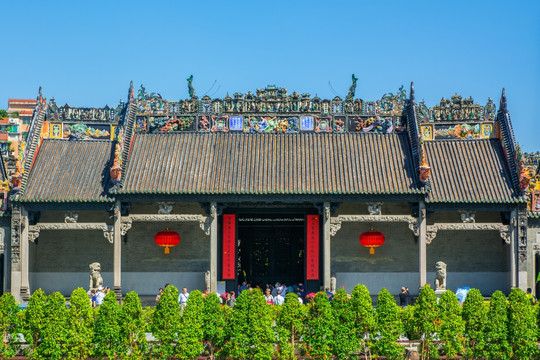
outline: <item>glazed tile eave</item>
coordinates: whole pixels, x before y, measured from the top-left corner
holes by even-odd
[[[192,134],[135,134],[122,188],[114,194],[148,194],[153,193],[166,194],[262,194],[266,195],[281,194],[418,194],[424,192],[415,185],[415,178],[406,134]]]

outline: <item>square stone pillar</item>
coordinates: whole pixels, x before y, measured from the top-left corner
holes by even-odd
[[[419,233],[418,237],[419,253],[419,284],[420,288],[424,286],[427,282],[426,277],[427,277],[426,272],[427,265],[426,246],[427,225],[426,216],[426,209],[424,201],[419,201],[419,216],[417,221]]]
[[[210,292],[217,292],[217,261],[218,239],[218,217],[217,204],[214,202],[211,203],[210,212],[211,221],[210,230]]]
[[[513,209],[511,213],[510,224],[510,237],[511,241],[510,246],[510,284],[511,288],[517,287],[517,243],[518,239],[517,222],[517,209]]]
[[[121,207],[120,201],[116,201],[114,209],[113,239],[114,252],[113,269],[113,290],[115,293],[119,302],[122,298],[121,277],[121,252],[122,248],[121,233]]]
[[[330,202],[324,202],[323,221],[323,262],[324,276],[323,281],[324,289],[330,288],[331,278],[331,246],[330,223]]]

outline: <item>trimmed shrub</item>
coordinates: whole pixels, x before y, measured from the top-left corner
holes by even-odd
[[[184,360],[197,358],[201,353],[203,349],[202,338],[203,340],[203,316],[202,312],[203,308],[203,299],[201,291],[195,290],[190,293],[187,303],[180,321],[180,328],[178,332],[178,339],[177,354],[178,358]]]
[[[230,315],[227,322],[226,341],[222,349],[221,349],[225,357],[236,359],[248,359],[248,346],[250,345],[249,332],[248,316],[250,304],[249,291],[242,291],[240,295],[237,298],[234,307],[230,311]]]
[[[488,359],[495,359],[508,360],[511,356],[512,350],[508,342],[508,331],[507,304],[505,295],[501,291],[497,291],[492,294],[488,310],[487,321],[485,328],[485,354]]]
[[[127,293],[123,300],[123,303],[118,314],[120,327],[119,340],[121,344],[119,355],[122,359],[139,359],[144,358],[147,353],[148,347],[145,333],[150,321],[145,321],[144,314],[138,295],[134,291]]]
[[[375,328],[376,323],[375,318],[375,313],[373,307],[372,300],[369,291],[365,285],[356,285],[353,290],[351,296],[351,307],[354,314],[354,337],[360,342],[358,347],[360,348],[364,355],[369,357],[371,352],[370,334]]]
[[[333,354],[339,359],[350,358],[353,353],[357,350],[358,342],[355,331],[355,315],[352,309],[351,303],[347,293],[344,289],[339,289],[335,294],[331,302],[331,306],[334,326],[333,331],[334,335],[331,349]]]
[[[414,313],[415,309],[414,305],[409,305],[405,308],[400,309],[400,318],[402,322],[403,326],[404,335],[410,340],[414,338],[415,338],[414,321]]]
[[[333,327],[333,320],[330,304],[327,296],[325,292],[318,292],[308,306],[307,317],[306,317],[303,348],[306,355],[312,358],[330,359],[332,354],[331,348],[334,336]]]
[[[18,338],[18,332],[20,324],[20,321],[18,317],[18,306],[13,296],[9,293],[4,293],[0,298],[0,329],[2,332],[2,338],[0,342],[0,353],[4,358],[8,359],[16,355],[17,350],[19,349]]]
[[[66,329],[66,335],[64,345],[65,354],[68,359],[85,359],[91,356],[93,352],[94,330],[94,312],[91,306],[90,300],[86,292],[83,288],[77,288],[72,293],[70,299],[70,307],[67,318]]]
[[[40,340],[42,337],[42,331],[46,324],[46,312],[47,296],[41,289],[37,289],[30,297],[27,308],[25,312],[24,321],[22,329],[28,347],[25,352],[29,359],[40,359],[38,348],[40,345]]]
[[[225,318],[225,314],[220,303],[218,296],[214,293],[208,293],[204,299],[202,314],[203,322],[203,339],[208,345],[208,352],[210,357],[214,360],[214,355],[218,347],[222,346],[225,333],[225,329],[226,323]]]
[[[403,326],[399,317],[399,309],[392,294],[387,289],[383,288],[379,293],[377,301],[377,306],[375,311],[376,319],[376,328],[374,334],[376,338],[374,348],[378,354],[384,356],[388,359],[399,359],[403,357],[404,353],[404,349],[398,342],[400,336],[403,331]]]
[[[224,343],[223,351],[226,357],[236,359],[272,359],[274,350],[273,349],[275,338],[272,325],[273,320],[271,316],[270,307],[266,302],[261,291],[255,288],[253,291],[243,291],[237,300],[231,314],[227,328],[227,334],[228,342]]]
[[[467,334],[466,343],[466,357],[471,358],[479,358],[485,356],[485,330],[487,319],[488,308],[484,303],[484,298],[478,289],[471,289],[468,293],[462,309],[462,317],[465,323],[465,333]]]
[[[151,328],[152,334],[159,342],[153,349],[153,355],[160,359],[168,359],[174,357],[176,354],[176,349],[177,333],[179,329],[180,317],[180,307],[178,301],[178,291],[176,287],[169,285],[164,290],[155,308],[152,319]]]
[[[68,311],[66,307],[66,302],[64,296],[58,292],[54,292],[47,297],[47,302],[45,306],[45,314],[44,325],[42,328],[40,336],[41,338],[41,342],[34,352],[33,355],[35,359],[62,359],[66,356],[64,344],[67,335],[66,332]]]
[[[300,303],[296,294],[292,293],[287,293],[284,305],[276,308],[280,310],[276,321],[277,325],[278,343],[278,357],[284,359],[296,359],[295,350],[295,342],[300,339],[303,333],[305,312],[306,307]]]
[[[440,323],[438,333],[439,339],[444,342],[442,348],[447,358],[454,358],[458,355],[462,355],[465,350],[465,324],[461,316],[461,308],[458,300],[455,294],[450,290],[446,290],[441,296],[439,300],[438,309]]]
[[[536,334],[536,324],[533,307],[530,301],[526,296],[525,292],[518,288],[513,288],[508,299],[508,340],[513,352],[512,358],[522,360],[533,359],[537,351]]]
[[[115,358],[121,351],[121,347],[122,343],[120,337],[119,313],[120,309],[117,303],[116,295],[113,291],[109,291],[104,298],[103,304],[98,307],[97,312],[97,319],[95,323],[94,332],[95,356],[102,359],[106,357],[109,358]]]
[[[414,315],[414,322],[415,340],[419,340],[421,344],[421,355],[422,359],[434,358],[438,358],[438,352],[436,347],[433,343],[434,338],[438,330],[438,325],[439,323],[437,311],[437,299],[435,293],[427,283],[421,290],[415,304]]]

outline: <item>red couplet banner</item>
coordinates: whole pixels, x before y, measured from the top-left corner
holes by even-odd
[[[223,214],[223,239],[222,272],[222,278],[225,280],[234,280],[235,278],[236,263],[235,244],[236,239],[235,228],[236,223],[234,214]]]
[[[319,280],[319,215],[307,215],[306,234],[307,238],[306,245],[306,280]]]

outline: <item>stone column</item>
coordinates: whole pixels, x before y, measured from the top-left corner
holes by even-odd
[[[117,298],[120,301],[122,298],[121,283],[121,252],[122,248],[121,233],[121,205],[120,201],[116,201],[114,209],[113,239],[114,249],[113,272],[113,290],[116,294]]]
[[[517,244],[518,231],[517,230],[517,209],[513,209],[511,213],[510,223],[509,228],[510,226],[510,237],[511,241],[510,246],[510,285],[512,289],[517,286]]]
[[[20,252],[21,279],[20,286],[20,295],[22,300],[25,301],[29,300],[30,295],[29,280],[29,249],[28,230],[29,226],[28,217],[28,213],[24,207],[21,210],[21,224],[22,224]]]
[[[427,231],[426,212],[426,208],[423,200],[419,202],[418,232],[419,231],[418,239],[419,251],[419,286],[422,287],[426,284],[426,267],[427,263],[426,250],[426,237]]]
[[[218,235],[217,206],[216,202],[212,202],[211,205],[210,215],[211,219],[210,232],[210,292],[217,292],[217,257],[218,239]]]
[[[21,274],[20,251],[21,218],[21,209],[19,205],[13,204],[12,210],[11,223],[11,241],[10,246],[11,268],[11,292],[15,298],[18,303],[22,301],[20,294],[21,286]]]
[[[331,268],[331,247],[330,224],[330,205],[329,201],[324,203],[323,220],[323,261],[324,277],[323,279],[324,289],[330,288]]]

